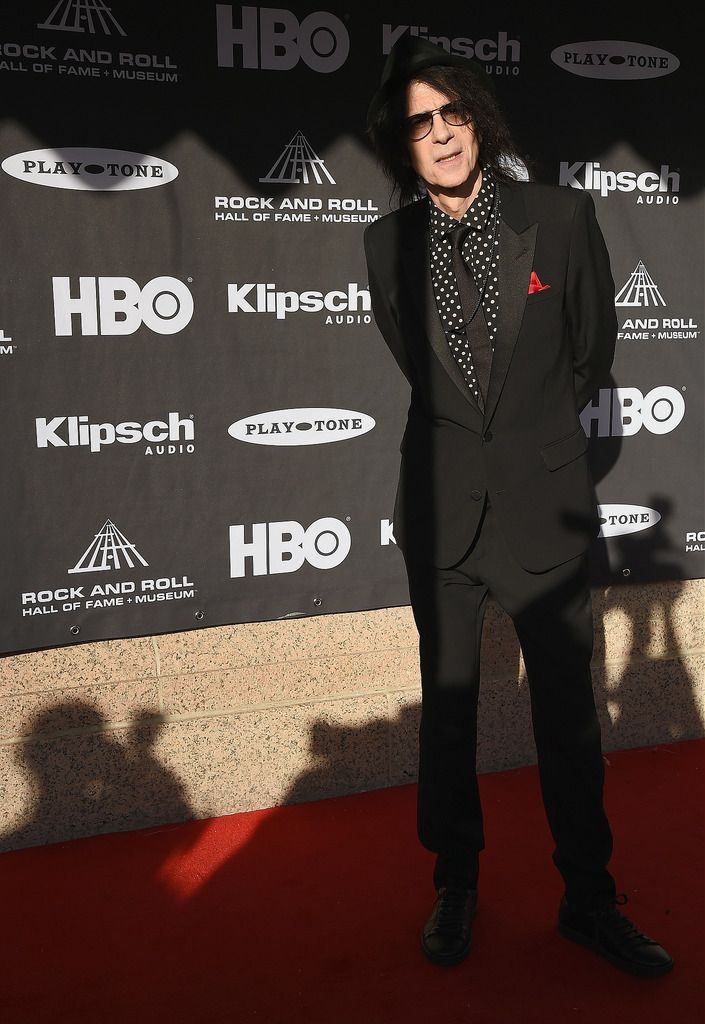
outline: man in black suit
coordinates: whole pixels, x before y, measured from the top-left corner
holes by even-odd
[[[405,558],[412,606],[419,633],[422,688],[418,797],[418,837],[436,856],[434,880],[438,898],[421,934],[424,952],[435,964],[456,964],[468,954],[484,837],[475,761],[480,642],[485,604],[490,593],[513,619],[526,665],[543,800],[555,844],[554,861],[566,884],[558,915],[560,933],[597,951],[625,970],[652,977],[672,968],[671,956],[616,909],[623,901],[607,868],[613,842],[603,806],[603,761],[590,672],[593,631],[586,553],[600,526],[579,413],[607,376],[613,359],[616,330],[613,278],[591,197],[583,192],[515,179],[522,167],[485,70],[422,39],[405,36],[392,48],[369,111],[368,128],[381,164],[400,196],[400,209],[367,227],[365,245],[372,305],[377,325],[412,389],[394,517],[395,536]]]

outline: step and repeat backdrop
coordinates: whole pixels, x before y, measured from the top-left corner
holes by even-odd
[[[4,652],[242,622],[407,604],[406,577],[390,521],[409,391],[373,324],[362,244],[364,226],[390,210],[389,192],[365,136],[365,112],[392,43],[406,33],[424,36],[484,64],[537,179],[592,194],[611,255],[620,332],[612,379],[583,414],[604,524],[592,556],[596,584],[702,577],[705,554],[703,483],[703,190],[701,46],[684,3],[673,3],[658,23],[615,5],[563,11],[556,21],[522,2],[487,5],[409,3],[401,5],[244,6],[199,0],[165,5],[124,0],[27,0],[4,5],[0,17],[2,274],[0,280],[3,607],[0,648]]]

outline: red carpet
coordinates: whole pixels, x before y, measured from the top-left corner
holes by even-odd
[[[414,786],[211,820],[93,838],[3,854],[0,863],[4,944],[0,1010],[4,1024],[149,1022],[155,1024],[230,1022],[277,1024],[456,1024],[541,1024],[608,1021],[623,1024],[701,1024],[705,1011],[703,984],[704,941],[703,742],[692,741],[608,755],[606,799],[615,834],[614,873],[638,925],[669,948],[677,964],[670,976],[651,980],[634,979],[559,936],[554,925],[561,882],[550,860],[551,847],[533,767],[481,777],[488,846],[483,856],[479,911],[470,958],[461,966],[445,970],[428,964],[418,948],[418,930],[432,903],[431,856],[418,847],[414,833]]]

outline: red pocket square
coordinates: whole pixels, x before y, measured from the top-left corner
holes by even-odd
[[[528,290],[528,294],[531,294],[545,290],[552,286],[549,284],[542,284],[538,276],[535,271],[532,271]]]

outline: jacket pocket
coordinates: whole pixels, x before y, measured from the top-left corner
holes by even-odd
[[[555,297],[557,293],[556,289],[550,287],[534,292],[529,292],[527,296],[527,308],[537,304],[541,304],[547,301],[552,301]]]
[[[588,447],[588,439],[581,425],[577,430],[568,436],[545,445],[539,450],[542,458],[549,471],[554,471],[573,461],[585,453]]]

